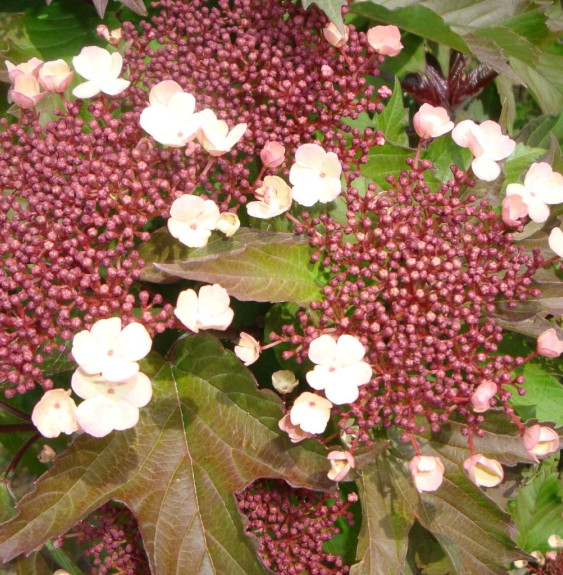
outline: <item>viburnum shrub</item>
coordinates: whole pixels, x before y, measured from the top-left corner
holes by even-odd
[[[549,574],[561,563],[561,525],[548,519],[538,529],[530,500],[551,493],[550,518],[563,510],[556,475],[562,390],[552,376],[563,348],[560,314],[563,181],[554,144],[549,152],[523,143],[502,122],[461,110],[496,74],[482,64],[468,71],[466,58],[453,51],[446,81],[434,56],[428,57],[426,74],[407,74],[403,88],[420,104],[408,125],[399,82],[389,82],[391,59],[413,48],[398,27],[355,18],[339,21],[340,3],[318,2],[324,10],[285,0],[157,0],[147,20],[123,22],[121,28],[96,27],[106,46],[86,45],[67,60],[7,62],[9,114],[0,120],[0,382],[4,391],[2,434],[33,432],[15,451],[6,471],[0,560],[39,573],[144,574],[195,573],[372,574],[427,570],[438,573],[502,573],[511,567]],[[23,457],[22,473],[39,476],[34,490],[20,498],[11,480]],[[505,477],[523,494],[507,502]],[[536,398],[552,392],[554,409]],[[515,542],[509,511],[521,532]],[[39,464],[29,455],[40,441]]]

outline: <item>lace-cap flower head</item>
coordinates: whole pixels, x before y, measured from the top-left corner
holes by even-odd
[[[403,48],[400,31],[395,25],[388,25],[386,26],[375,26],[369,29],[367,33],[367,38],[369,46],[380,54],[392,57],[398,55]]]
[[[342,168],[337,155],[333,152],[327,152],[320,146],[316,144],[303,144],[297,148],[295,155],[295,162],[290,170],[289,177],[290,181],[293,186],[292,195],[295,201],[304,206],[311,206],[317,202],[326,203],[334,200],[340,193],[342,189],[340,178]]]
[[[365,349],[358,339],[350,335],[343,334],[336,341],[331,335],[325,334],[312,341],[309,348],[308,356],[313,363],[317,364],[313,371],[309,371],[306,376],[308,384],[316,390],[324,390],[326,396],[332,403],[338,405],[352,403],[359,397],[359,386],[366,384],[371,379],[372,369],[370,365],[362,360],[365,354]]]
[[[170,217],[167,222],[168,229],[172,236],[188,247],[202,247],[206,245],[213,229],[215,229],[220,216],[220,211],[216,204],[211,200],[203,198],[199,196],[185,194],[173,202],[170,209]]]
[[[538,457],[544,457],[559,450],[560,441],[557,433],[553,428],[542,426],[535,424],[525,430],[522,439],[525,448],[535,461],[539,461]]]
[[[138,372],[126,381],[116,382],[108,381],[98,375],[88,375],[79,367],[74,373],[71,382],[72,390],[83,400],[76,409],[76,418],[81,428],[87,433],[95,437],[104,437],[114,430],[120,431],[134,427],[137,423],[139,418],[139,408],[147,405],[152,397],[152,385],[150,380],[143,372]]]
[[[522,200],[527,207],[529,216],[535,222],[542,223],[548,219],[550,211],[548,205],[563,203],[563,177],[559,172],[554,172],[549,164],[544,162],[540,162],[532,164],[525,176],[524,184],[514,183],[508,185],[506,191],[507,198],[515,195],[520,196]]]
[[[475,454],[464,461],[463,466],[464,470],[471,481],[476,485],[480,487],[494,487],[502,483],[504,476],[504,472],[502,466],[497,460],[488,458],[481,454]]]
[[[140,126],[158,142],[164,145],[175,147],[182,147],[195,139],[201,124],[201,115],[195,112],[196,101],[193,95],[183,91],[179,84],[171,80],[166,80],[154,85],[149,94],[149,106],[142,111],[140,118]]]
[[[101,92],[111,96],[118,95],[130,85],[130,81],[117,77],[120,75],[123,63],[122,55],[117,52],[110,53],[105,49],[95,46],[90,46],[82,49],[80,54],[72,59],[75,70],[88,81],[80,84],[73,89],[73,95],[78,98],[91,98]]]
[[[41,85],[47,90],[57,93],[64,93],[68,87],[74,75],[67,63],[63,59],[45,62],[38,70],[38,79]]]
[[[197,135],[197,139],[202,147],[212,156],[220,156],[230,151],[238,142],[243,136],[246,131],[247,127],[246,123],[237,124],[232,130],[229,130],[228,124],[223,120],[218,119],[213,111],[208,108],[200,112],[201,126]]]
[[[290,420],[293,425],[297,425],[304,431],[311,434],[320,434],[324,431],[330,418],[332,403],[325,398],[309,392],[305,392],[297,397],[290,411]]]
[[[214,284],[201,287],[197,295],[194,290],[190,289],[180,292],[174,312],[179,320],[194,333],[198,333],[200,329],[212,329],[224,331],[228,328],[232,321],[234,316],[234,311],[229,307],[230,303],[230,298],[227,291],[218,284]]]
[[[435,491],[442,485],[445,468],[440,458],[434,456],[418,455],[410,459],[409,467],[416,489],[420,492],[430,492]]]
[[[438,137],[450,131],[454,128],[454,124],[451,120],[446,109],[442,107],[435,107],[428,104],[423,104],[419,110],[413,117],[413,124],[416,132],[422,140]]]
[[[283,179],[277,176],[266,176],[262,186],[253,193],[260,200],[248,202],[246,206],[248,214],[253,217],[264,219],[268,219],[274,217],[283,213],[291,207],[292,199],[292,190]]]
[[[100,320],[93,325],[90,331],[84,329],[73,337],[72,355],[84,373],[90,375],[101,374],[101,378],[110,382],[117,382],[129,380],[140,370],[137,362],[148,354],[152,345],[151,337],[144,326],[136,322],[128,324],[123,330],[121,320],[117,317]]]
[[[332,451],[326,456],[331,465],[331,469],[327,475],[330,480],[337,482],[342,481],[348,474],[351,469],[355,467],[355,460],[350,451]]]
[[[490,120],[477,124],[469,119],[459,123],[452,131],[452,138],[459,146],[469,148],[475,159],[471,163],[473,171],[478,178],[487,181],[493,181],[500,175],[500,168],[497,162],[506,158],[515,150],[516,142],[503,134],[499,124]]]
[[[256,339],[246,332],[241,332],[239,341],[237,346],[235,346],[234,351],[235,355],[247,366],[256,362],[260,355],[260,344]]]
[[[74,401],[70,396],[70,390],[56,389],[51,389],[45,393],[38,403],[34,407],[31,417],[33,423],[43,437],[52,438],[58,437],[60,433],[71,434],[80,428],[77,421],[76,414],[77,407]]]

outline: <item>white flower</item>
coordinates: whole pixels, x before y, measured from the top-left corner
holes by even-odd
[[[80,54],[73,58],[73,64],[76,71],[82,76],[87,79],[87,82],[80,84],[73,89],[73,95],[78,98],[90,98],[101,92],[111,96],[118,95],[130,85],[129,81],[119,78],[123,63],[123,58],[117,51],[111,54],[106,50],[96,46],[90,46],[82,49]]]
[[[558,204],[563,202],[563,177],[559,172],[554,172],[549,164],[544,162],[533,163],[526,174],[524,184],[514,183],[508,185],[506,191],[506,196],[519,195],[528,209],[528,214],[533,221],[539,223],[545,222],[549,216],[549,204]]]
[[[327,475],[330,480],[337,482],[342,481],[348,474],[350,470],[355,467],[355,461],[354,457],[350,451],[332,451],[326,456],[331,465],[331,468]]]
[[[59,437],[60,433],[71,434],[79,429],[76,417],[76,412],[77,408],[75,402],[70,396],[70,390],[66,391],[62,389],[53,389],[46,392],[38,403],[34,407],[31,417],[33,423],[38,430],[44,437],[51,438]]]
[[[84,330],[75,335],[73,339],[72,355],[84,373],[89,375],[100,374],[102,378],[111,382],[118,382],[128,380],[140,370],[137,362],[148,354],[152,345],[151,337],[144,326],[138,323],[130,323],[122,330],[120,317],[112,318],[99,320],[93,325],[90,331]]]
[[[249,215],[257,218],[266,219],[274,217],[281,214],[286,211],[291,207],[292,199],[292,190],[283,179],[277,176],[265,176],[263,185],[253,193],[260,201],[251,201],[246,206]]]
[[[559,256],[563,258],[563,231],[559,228],[553,228],[548,239],[548,243],[551,250]]]
[[[256,362],[260,355],[260,345],[258,341],[246,332],[241,332],[239,342],[237,346],[235,346],[234,351],[235,355],[247,366]]]
[[[309,371],[306,375],[309,385],[316,390],[324,390],[327,398],[333,403],[338,405],[352,403],[358,398],[359,392],[358,387],[369,382],[372,374],[372,369],[370,365],[362,360],[365,354],[365,349],[358,339],[350,335],[341,335],[337,341],[330,335],[325,334],[311,342],[308,354],[310,360],[317,364],[313,371]]]
[[[38,71],[38,78],[41,85],[47,90],[58,93],[64,93],[69,86],[74,74],[66,62],[59,58],[58,60],[45,62]]]
[[[469,478],[475,485],[485,487],[494,487],[502,483],[504,476],[504,472],[502,466],[497,460],[488,458],[481,454],[476,454],[464,460],[463,468]]]
[[[288,413],[279,420],[278,425],[281,430],[287,433],[289,438],[292,443],[298,443],[304,440],[313,436],[313,434],[303,431],[301,427],[297,425],[292,424],[290,417],[290,413]]]
[[[454,128],[454,124],[451,120],[446,109],[442,107],[434,107],[428,104],[423,104],[419,110],[413,117],[413,125],[419,137],[423,140],[438,137],[450,131]]]
[[[306,206],[311,206],[317,202],[326,203],[334,200],[340,193],[342,189],[340,178],[342,168],[337,155],[333,152],[327,152],[320,146],[316,144],[303,144],[297,148],[295,155],[295,164],[291,167],[289,177],[290,181],[293,186],[292,193],[293,199],[300,204]]]
[[[243,123],[236,125],[233,129],[229,131],[228,124],[223,120],[218,119],[213,111],[209,109],[206,109],[201,112],[201,126],[197,138],[202,147],[212,156],[220,156],[230,151],[243,136],[247,128],[247,124]]]
[[[500,168],[497,162],[512,154],[516,145],[515,141],[502,134],[500,125],[494,121],[488,120],[478,125],[469,119],[459,123],[452,131],[452,139],[460,146],[469,148],[475,158],[472,163],[473,171],[478,178],[487,181],[494,181],[500,174]]]
[[[416,488],[419,492],[430,492],[435,491],[442,485],[445,468],[440,458],[434,456],[418,455],[409,460],[409,469]]]
[[[166,80],[154,85],[149,94],[149,106],[142,111],[140,118],[140,126],[158,142],[164,145],[176,147],[182,147],[194,140],[201,125],[201,114],[194,113],[196,101],[193,95],[183,91],[179,84],[171,80]]]
[[[137,373],[127,380],[118,383],[109,381],[98,375],[88,375],[79,367],[72,376],[71,385],[74,392],[84,400],[77,408],[76,415],[80,427],[87,433],[95,437],[104,437],[114,430],[123,430],[131,428],[137,424],[139,417],[139,408],[148,404],[152,396],[152,385],[150,379],[142,372]]]
[[[310,392],[303,392],[295,401],[290,411],[290,422],[294,425],[299,426],[303,431],[313,434],[319,434],[324,431],[330,418],[330,411],[332,407],[332,403],[326,399]]]
[[[168,229],[172,236],[188,247],[202,247],[206,245],[211,234],[211,231],[215,229],[220,216],[219,207],[211,200],[206,200],[202,197],[185,194],[173,202],[170,211],[170,217],[167,222]]]
[[[216,229],[222,232],[227,237],[232,237],[240,227],[240,221],[236,213],[230,212],[222,212],[216,223]]]
[[[228,328],[231,323],[234,316],[234,312],[229,306],[230,302],[230,298],[227,291],[218,284],[214,284],[201,287],[198,294],[192,289],[185,290],[180,293],[177,301],[177,306],[174,311],[177,318],[194,333],[198,333],[200,329],[212,329],[224,331]]]

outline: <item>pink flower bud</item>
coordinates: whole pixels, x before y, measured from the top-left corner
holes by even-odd
[[[39,83],[35,76],[30,74],[24,74],[16,76],[13,86],[9,91],[8,96],[9,101],[13,102],[22,109],[29,109],[34,108],[37,103],[48,93],[46,92],[41,92],[41,88]]]
[[[284,162],[285,158],[285,147],[281,143],[274,141],[268,141],[264,146],[260,153],[260,157],[265,167],[270,168],[274,168],[280,166]]]
[[[417,113],[413,116],[413,123],[415,130],[421,139],[425,140],[431,138],[435,138],[444,134],[450,131],[454,128],[454,124],[450,119],[446,109],[442,107],[435,107],[428,104],[423,104]]]
[[[442,483],[445,468],[440,458],[433,456],[417,455],[410,460],[409,467],[416,489],[420,492],[427,492],[436,491]]]
[[[494,382],[488,381],[484,381],[476,388],[470,399],[474,413],[482,413],[486,411],[490,408],[490,401],[497,392],[497,386]]]
[[[47,90],[57,93],[64,93],[68,87],[74,75],[67,63],[64,60],[60,59],[59,60],[46,62],[39,70],[38,75],[39,83]]]
[[[323,35],[326,40],[333,46],[337,48],[341,47],[347,43],[349,37],[347,25],[343,28],[345,29],[344,35],[339,31],[336,25],[331,21],[323,30]]]
[[[485,487],[493,487],[498,485],[504,480],[504,472],[500,463],[494,459],[490,459],[481,454],[475,454],[464,461],[463,467],[468,477],[475,485]]]
[[[350,469],[355,467],[355,461],[353,455],[348,451],[333,451],[328,454],[327,458],[330,462],[331,468],[327,475],[330,480],[337,482],[341,481],[346,477],[350,470]]]
[[[230,212],[224,212],[220,214],[220,215],[216,223],[216,229],[224,233],[226,237],[232,237],[240,227],[240,221],[236,213]]]
[[[542,356],[552,358],[558,357],[563,351],[563,341],[559,340],[555,329],[551,328],[539,335],[537,339],[537,353]]]
[[[110,44],[114,46],[118,45],[122,38],[122,29],[118,28],[110,31],[106,25],[101,24],[97,26],[96,31],[99,36],[103,38]]]
[[[27,62],[16,65],[6,60],[6,66],[8,71],[8,75],[10,82],[14,83],[16,78],[21,75],[32,75],[36,77],[39,69],[43,63],[43,61],[37,58],[33,57]]]
[[[523,444],[525,448],[534,460],[534,461],[538,462],[538,456],[541,457],[548,455],[559,450],[559,437],[556,431],[549,427],[540,426],[538,423],[526,429],[522,437]]]
[[[388,86],[381,86],[377,91],[378,95],[382,98],[386,98],[391,97],[393,92],[392,91]]]
[[[403,47],[399,29],[395,26],[390,25],[386,26],[376,26],[369,29],[367,33],[367,38],[369,46],[380,54],[390,56],[395,56],[399,54]]]
[[[521,196],[516,194],[505,197],[502,203],[502,219],[508,226],[513,227],[519,226],[522,222],[518,221],[528,216],[528,207],[524,202]]]

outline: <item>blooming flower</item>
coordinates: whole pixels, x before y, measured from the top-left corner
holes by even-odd
[[[537,337],[537,353],[542,356],[553,358],[558,357],[563,351],[563,342],[558,337],[555,329],[551,328],[543,332]]]
[[[445,468],[440,458],[434,456],[418,455],[410,459],[409,467],[416,489],[420,492],[427,492],[436,491],[442,483]]]
[[[109,43],[114,46],[118,45],[122,38],[122,29],[118,28],[110,31],[106,25],[101,24],[96,27],[96,31],[97,35],[105,39]]]
[[[152,396],[152,385],[150,379],[142,372],[137,373],[127,380],[119,382],[108,381],[99,375],[88,375],[79,367],[72,376],[71,385],[74,392],[84,400],[78,407],[76,411],[77,420],[81,428],[87,433],[95,437],[104,437],[114,430],[123,430],[131,428],[137,424],[139,417],[139,408],[148,404]]]
[[[74,74],[68,65],[64,60],[60,59],[58,60],[45,62],[38,70],[38,79],[40,84],[47,90],[57,93],[64,93],[70,84]]]
[[[239,342],[237,346],[235,346],[234,351],[235,355],[247,366],[257,361],[260,354],[260,345],[258,341],[246,332],[241,332]]]
[[[454,128],[454,124],[451,120],[446,109],[442,107],[435,107],[425,103],[420,108],[413,118],[413,123],[415,130],[421,139],[424,140],[431,138],[435,138],[444,134],[450,131]]]
[[[308,392],[304,392],[297,397],[290,411],[290,420],[293,425],[298,425],[303,431],[313,434],[319,434],[324,431],[329,420],[332,403],[328,400],[315,394]]]
[[[215,229],[220,216],[219,208],[212,200],[206,199],[199,196],[185,194],[173,202],[170,209],[170,217],[167,222],[168,228],[172,236],[188,247],[202,247],[206,245],[211,234],[211,231]]]
[[[299,383],[295,376],[293,372],[289,370],[279,370],[275,372],[271,375],[273,387],[281,394],[287,394],[292,392]]]
[[[563,202],[563,177],[559,172],[554,172],[549,164],[544,162],[541,162],[532,164],[525,176],[524,184],[514,183],[508,185],[506,191],[506,196],[518,195],[527,206],[529,215],[532,220],[539,223],[546,221],[549,216],[549,204],[558,204]]]
[[[540,426],[538,423],[526,429],[522,437],[523,443],[525,448],[535,461],[538,462],[538,456],[541,457],[548,455],[559,450],[559,437],[556,431],[550,427]]]
[[[12,87],[8,92],[8,101],[13,102],[22,109],[30,109],[35,107],[35,106],[48,92],[41,92],[41,87],[36,77],[30,74],[22,74],[17,76],[16,76]]]
[[[73,339],[72,354],[75,360],[85,374],[90,375],[101,374],[101,378],[110,382],[117,382],[129,380],[140,370],[137,362],[148,354],[152,345],[151,337],[144,326],[135,322],[128,324],[125,328],[121,328],[121,320],[118,316],[113,318],[99,320],[92,327],[90,331],[84,330],[75,335]]]
[[[260,152],[260,157],[264,166],[267,168],[275,168],[279,166],[284,162],[285,158],[285,147],[281,143],[274,141],[268,141],[264,146]]]
[[[348,474],[351,468],[355,468],[355,460],[352,454],[348,451],[332,451],[326,456],[331,465],[331,469],[327,475],[330,480],[337,482],[342,481]]]
[[[368,44],[376,51],[380,54],[390,56],[395,56],[399,54],[403,47],[401,40],[400,30],[394,25],[389,25],[387,26],[376,26],[369,29],[367,35]]]
[[[286,211],[291,207],[292,199],[292,191],[285,181],[277,176],[265,176],[263,185],[254,192],[255,196],[261,200],[253,201],[247,203],[246,207],[249,215],[257,218],[266,219],[274,217]]]
[[[337,155],[333,152],[327,152],[320,146],[316,144],[303,144],[297,148],[295,155],[295,164],[291,167],[289,177],[290,181],[293,186],[292,193],[293,199],[303,206],[311,206],[318,201],[325,203],[332,201],[339,195],[342,189],[340,178],[342,168]]]
[[[482,413],[486,411],[490,408],[490,401],[497,392],[497,385],[491,381],[483,381],[474,391],[470,399],[474,413]]]
[[[468,477],[475,485],[485,487],[493,487],[498,485],[504,480],[504,472],[500,463],[494,459],[490,459],[481,454],[476,454],[464,460],[463,467]]]
[[[365,348],[355,337],[346,334],[342,335],[336,341],[332,336],[325,334],[312,341],[309,348],[308,356],[313,363],[317,364],[313,371],[309,371],[306,376],[309,385],[316,390],[324,390],[327,398],[333,403],[339,405],[353,402],[358,398],[359,392],[358,387],[369,382],[372,374],[372,367],[361,359],[365,356]]]
[[[344,26],[345,33],[343,35],[333,22],[331,22],[323,28],[323,35],[327,42],[333,46],[339,48],[343,46],[347,43],[349,35],[349,30],[347,26]]]
[[[550,233],[548,240],[548,244],[551,250],[559,256],[563,258],[563,231],[559,228],[553,228]]]
[[[528,207],[519,195],[514,194],[504,198],[502,205],[502,210],[501,215],[503,220],[508,226],[515,227],[521,224],[520,220],[528,216],[529,214]]]
[[[289,438],[292,443],[298,443],[308,438],[313,437],[313,434],[303,431],[299,425],[294,425],[291,421],[289,412],[285,415],[279,420],[278,425],[281,430],[287,433]]]
[[[219,120],[211,109],[206,109],[201,112],[201,125],[197,135],[197,140],[208,153],[213,156],[220,156],[230,151],[243,136],[247,128],[247,123],[242,123],[238,124],[230,131],[228,125],[224,120]]]
[[[502,134],[500,125],[494,121],[488,120],[478,125],[469,119],[459,123],[452,131],[452,138],[460,146],[469,148],[474,157],[472,164],[473,171],[478,178],[487,181],[494,181],[501,172],[497,162],[512,154],[516,145],[515,141]]]
[[[38,73],[39,68],[43,65],[43,61],[35,57],[34,57],[27,61],[27,62],[16,65],[9,61],[5,62],[8,72],[8,76],[11,83],[14,83],[15,79],[20,75],[34,75],[36,78]]]
[[[74,401],[70,396],[70,390],[66,391],[62,389],[51,389],[45,393],[38,403],[34,407],[31,417],[33,423],[38,430],[44,437],[51,438],[59,437],[60,433],[71,434],[80,428],[77,422],[76,415],[76,405]]]
[[[201,113],[194,113],[196,101],[193,95],[183,91],[181,86],[176,81],[166,80],[154,85],[149,94],[149,106],[142,111],[139,122],[142,128],[147,132],[159,143],[174,147],[182,147],[194,140],[201,125]]]
[[[123,59],[121,55],[117,51],[111,54],[106,50],[96,46],[90,46],[82,49],[80,54],[73,58],[73,64],[76,71],[88,81],[80,84],[73,89],[73,95],[78,98],[90,98],[101,92],[111,96],[118,95],[130,85],[129,81],[117,77],[121,74]]]
[[[200,329],[214,329],[223,331],[228,328],[234,316],[234,312],[229,306],[230,302],[230,298],[227,291],[218,284],[201,286],[198,295],[194,290],[190,289],[180,292],[174,312],[177,318],[194,333],[198,333]]]

